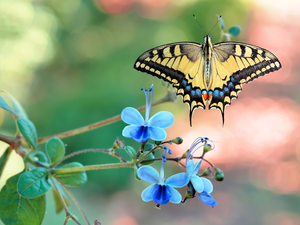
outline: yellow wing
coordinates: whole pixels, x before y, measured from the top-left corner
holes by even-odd
[[[134,68],[142,72],[148,73],[170,83],[177,89],[177,95],[183,95],[183,101],[188,103],[190,107],[190,121],[192,117],[193,110],[198,107],[205,109],[205,102],[207,101],[202,98],[202,90],[206,90],[203,78],[203,62],[204,64],[202,45],[197,43],[185,42],[178,42],[164,45],[151,49],[142,54],[136,61],[134,65]]]
[[[206,49],[200,44],[188,42],[178,42],[157,47],[149,50],[142,54],[134,64],[134,68],[140,71],[145,72],[171,83],[177,90],[177,94],[183,96],[183,101],[188,103],[190,107],[190,123],[191,125],[193,110],[199,107],[205,109],[205,103],[209,102],[209,109],[214,108],[219,109],[222,115],[222,119],[224,124],[224,110],[226,105],[230,105],[232,100],[238,96],[238,92],[242,90],[242,84],[247,83],[270,72],[280,69],[281,65],[278,59],[269,51],[259,47],[247,44],[234,42],[228,42],[218,43],[211,48],[211,58],[205,57]],[[208,74],[206,65],[210,66]]]
[[[224,121],[224,109],[226,105],[230,105],[232,100],[233,99],[238,97],[238,92],[242,91],[242,85],[268,73],[281,69],[281,65],[276,56],[267,50],[253,45],[235,42],[222,42],[224,43],[219,43],[213,46],[213,51],[212,63],[213,67],[212,74],[213,82],[209,91],[212,91],[212,98],[210,102],[209,109],[216,108],[220,110]]]

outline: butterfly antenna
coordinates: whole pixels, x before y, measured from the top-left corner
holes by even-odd
[[[207,34],[205,30],[198,21],[194,13],[193,16],[198,24],[204,31],[207,36]]]
[[[208,36],[210,32],[212,30],[213,30],[220,20],[221,16],[220,14],[218,17],[218,20],[217,21],[211,30],[209,31]]]

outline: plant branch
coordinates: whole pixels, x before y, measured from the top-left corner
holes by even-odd
[[[56,177],[54,177],[62,186],[68,194],[72,199],[80,211],[84,217],[88,225],[90,225],[90,223],[87,217],[79,203],[76,199],[75,197],[63,182]]]
[[[110,150],[100,149],[84,149],[86,150],[82,150],[71,153],[68,155],[67,155],[52,165],[52,167],[56,166],[57,165],[63,161],[69,158],[79,154],[91,152],[100,152],[107,153],[113,156],[114,156],[124,162],[125,162],[127,161],[118,154]]]
[[[95,170],[106,169],[113,168],[117,168],[132,167],[134,166],[134,162],[130,162],[126,163],[116,163],[108,164],[94,165],[79,167],[70,168],[66,168],[52,169],[52,172],[54,175],[61,174],[71,173],[84,171]]]
[[[76,219],[70,212],[68,209],[66,204],[60,192],[59,191],[57,186],[54,181],[52,176],[50,175],[49,177],[53,184],[55,189],[62,204],[65,212],[66,214],[66,219],[65,217],[64,225],[66,224],[69,218],[70,218],[79,225],[81,225]]]
[[[50,138],[55,137],[62,139],[68,137],[72,136],[89,131],[118,121],[121,119],[121,115],[117,115],[117,116],[112,117],[89,125],[64,132],[57,134],[51,135],[44,137],[38,138],[37,143],[38,144],[44,143],[47,142]],[[158,105],[162,103],[170,101],[174,101],[174,98],[171,91],[168,91],[166,96],[152,103],[152,106]],[[141,111],[145,110],[146,106],[143,106],[136,109],[139,111]]]

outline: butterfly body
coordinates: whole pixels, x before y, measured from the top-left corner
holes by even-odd
[[[182,42],[167,44],[148,50],[139,57],[134,64],[134,68],[142,72],[148,73],[172,84],[177,89],[177,95],[183,96],[183,101],[189,104],[190,108],[190,123],[192,126],[192,116],[194,109],[199,108],[205,109],[207,103],[209,105],[209,109],[214,108],[219,109],[222,115],[223,122],[224,124],[224,110],[227,105],[230,105],[232,100],[238,97],[238,92],[242,91],[242,85],[268,73],[275,71],[281,68],[281,64],[274,54],[265,49],[252,45],[236,42],[221,42],[213,45],[209,36],[205,36],[203,44],[188,42]]]

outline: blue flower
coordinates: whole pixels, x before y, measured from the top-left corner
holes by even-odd
[[[203,192],[199,194],[199,197],[202,202],[212,207],[213,208],[215,208],[213,207],[217,205],[217,204],[216,200],[209,194],[205,191],[203,191]]]
[[[208,178],[199,177],[197,174],[199,170],[202,160],[200,160],[194,164],[194,159],[193,159],[189,161],[186,168],[188,177],[197,193],[201,193],[204,191],[210,194],[213,190],[213,186],[210,180],[206,179]]]
[[[165,139],[167,135],[164,129],[172,125],[174,121],[174,117],[172,113],[165,111],[158,112],[149,119],[153,96],[153,90],[154,84],[147,90],[142,88],[146,96],[146,102],[145,121],[139,111],[131,107],[127,107],[123,110],[121,114],[121,118],[125,123],[130,124],[123,129],[122,134],[124,137],[131,138],[138,142],[145,142],[151,139],[155,141],[161,141]],[[150,92],[151,94],[150,103],[148,100]]]
[[[187,174],[189,178],[189,182],[191,183],[193,188],[199,195],[199,197],[202,201],[204,203],[213,207],[218,204],[217,203],[210,194],[213,190],[213,186],[210,180],[207,179],[203,177],[199,177],[197,174],[199,170],[202,160],[201,158],[198,162],[194,163],[193,154],[201,147],[208,144],[209,139],[205,138],[197,138],[193,143],[190,148],[187,156],[186,163],[186,168]]]
[[[144,166],[140,168],[137,173],[139,177],[143,180],[152,184],[148,188],[144,189],[141,195],[143,201],[149,201],[153,200],[158,206],[160,205],[167,204],[169,201],[173,203],[181,203],[181,196],[179,192],[175,188],[183,187],[188,183],[189,179],[186,173],[180,173],[170,176],[165,182],[164,177],[164,163],[166,160],[166,149],[163,158],[161,167],[160,176],[155,169],[150,166]]]

